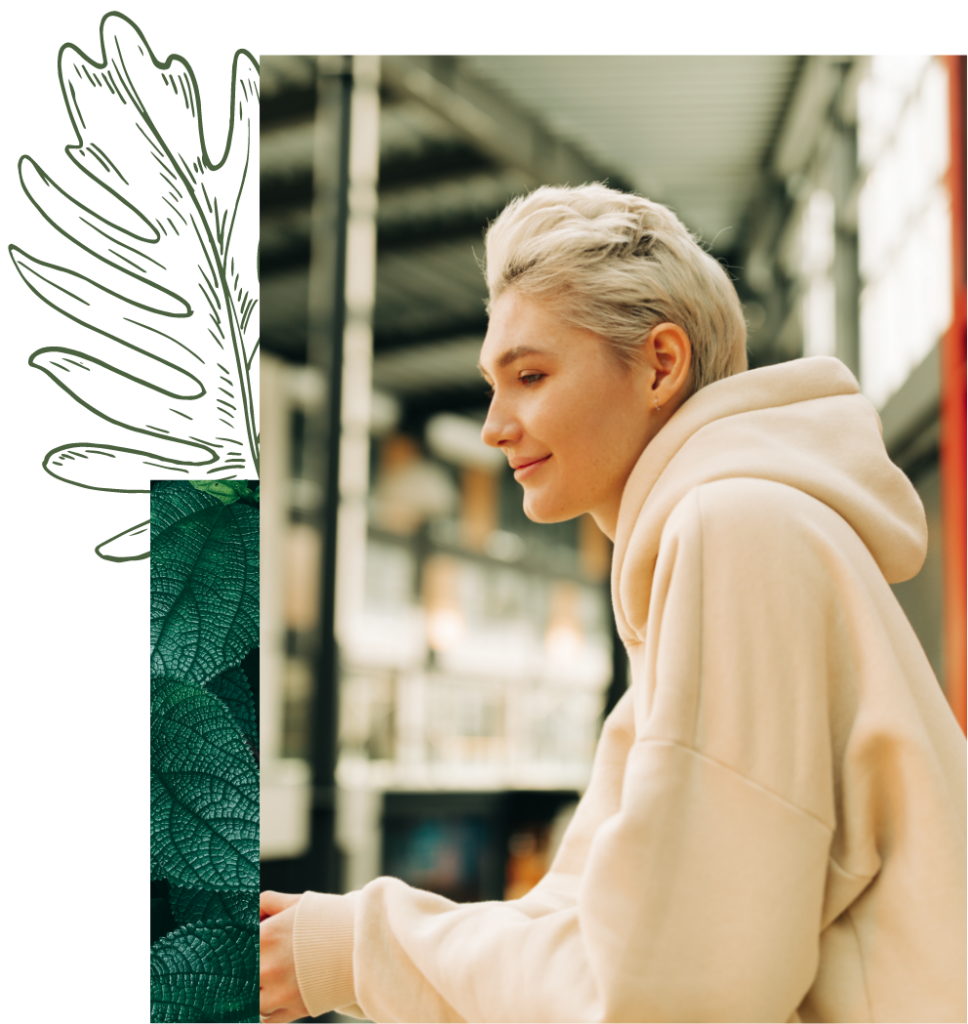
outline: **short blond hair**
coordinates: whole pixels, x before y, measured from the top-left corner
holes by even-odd
[[[536,297],[555,296],[555,306],[563,322],[598,332],[610,342],[617,358],[629,366],[639,357],[641,343],[652,327],[667,321],[682,327],[691,342],[695,389],[747,369],[746,326],[737,292],[723,267],[701,247],[671,209],[635,194],[620,192],[597,183],[573,187],[542,187],[511,202],[489,227],[486,236],[485,274],[489,293],[489,310],[507,288]]]

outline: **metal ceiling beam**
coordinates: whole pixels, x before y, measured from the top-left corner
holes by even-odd
[[[498,214],[502,207],[498,207],[483,215],[476,210],[460,211],[448,216],[395,225],[380,226],[378,230],[378,244],[381,255],[418,246],[428,247],[440,243],[466,238],[469,246],[474,244],[483,249],[483,233],[487,222]]]
[[[462,137],[455,137],[450,140],[426,139],[417,153],[395,150],[381,155],[380,176],[381,188],[431,184],[436,180],[452,176],[486,172],[496,173],[499,169],[495,162],[477,146]],[[308,116],[272,129],[263,129],[261,152],[261,167],[264,183],[263,191],[272,203],[286,204],[286,191],[298,182],[304,192],[311,186],[314,123]]]
[[[476,244],[480,249],[485,224],[500,212],[501,207],[496,207],[484,215],[474,210],[454,212],[447,216],[378,226],[378,243],[380,255],[417,247],[431,247],[438,244],[466,238],[469,246]],[[288,223],[285,233],[263,229],[263,243],[261,251],[261,270],[263,274],[274,274],[307,264],[309,254],[309,228],[307,216],[305,225]]]
[[[771,156],[772,171],[782,180],[788,181],[802,172],[814,149],[821,127],[830,115],[830,108],[842,84],[845,68],[849,66],[850,58],[831,56],[816,56],[805,59],[800,65],[794,89],[784,111]]]
[[[295,174],[287,178],[273,178],[263,177],[260,186],[260,202],[263,216],[269,211],[297,208],[308,210],[312,197],[312,173],[311,168],[302,173]]]
[[[451,144],[428,139],[418,154],[392,153],[380,161],[380,189],[432,184],[436,180],[479,172],[494,172],[498,170],[492,161],[476,147],[457,139]]]
[[[303,236],[293,238],[284,248],[263,251],[260,256],[262,273],[267,275],[275,273],[284,273],[288,270],[293,270],[297,267],[306,267],[309,263],[309,231]]]
[[[263,125],[276,125],[296,121],[311,120],[315,109],[316,92],[314,82],[307,88],[299,86],[282,90],[277,95],[263,99],[260,109],[260,120]]]
[[[440,412],[456,412],[483,417],[488,407],[487,399],[482,394],[481,386],[458,386],[449,389],[421,394],[407,395],[402,401],[402,413],[400,429],[417,437],[422,437],[427,419]]]
[[[382,352],[406,348],[441,341],[449,341],[459,337],[474,336],[483,339],[488,327],[488,320],[482,304],[479,314],[462,318],[442,314],[440,324],[434,329],[422,329],[411,332],[398,330],[391,332],[375,328],[374,341],[374,350]]]

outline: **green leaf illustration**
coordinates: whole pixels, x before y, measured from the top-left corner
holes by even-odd
[[[227,668],[238,665],[249,649],[258,643],[259,603],[259,516],[255,507],[238,502],[229,506],[181,481],[161,484],[152,494],[151,547],[151,675],[205,683]]]
[[[234,1022],[258,1016],[258,928],[227,924],[216,926],[195,923],[185,925],[155,943],[151,949],[151,1022]]]
[[[255,146],[259,93],[258,65],[248,52],[238,51],[233,64],[229,130],[224,155],[215,163],[206,148],[199,91],[191,68],[179,55],[158,62],[143,34],[130,20],[115,12],[102,20],[99,60],[67,44],[58,57],[61,88],[77,140],[65,150],[76,168],[101,189],[95,210],[60,186],[28,155],[18,165],[23,190],[47,222],[78,246],[73,267],[42,261],[12,244],[8,251],[24,282],[41,300],[87,330],[78,340],[37,349],[28,360],[89,411],[142,436],[132,449],[94,443],[64,445],[48,453],[43,467],[58,479],[84,487],[113,491],[145,491],[147,478],[201,471],[210,480],[256,477],[258,473],[257,317],[258,169]],[[120,561],[135,557],[117,537],[99,545],[99,554]]]
[[[242,734],[225,705],[196,684],[169,680],[154,680],[151,710],[151,807],[152,849],[156,862],[173,885],[219,891],[244,890],[257,892],[259,877],[259,784],[256,766]]]
[[[230,668],[207,682],[205,688],[225,703],[237,724],[256,749],[258,749],[258,726],[254,695],[245,674],[241,668]]]

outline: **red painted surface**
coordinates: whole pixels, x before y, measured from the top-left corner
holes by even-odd
[[[966,314],[966,59],[964,55],[944,57],[949,73],[951,159],[948,176],[952,218],[953,313],[951,325],[942,342],[941,421],[940,461],[944,570],[944,607],[945,687],[949,701],[962,728],[966,732],[966,623],[968,616],[966,565],[968,554],[966,550],[966,459]]]

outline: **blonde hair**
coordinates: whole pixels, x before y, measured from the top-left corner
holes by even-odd
[[[511,202],[489,227],[486,236],[485,272],[489,294],[488,311],[508,287],[535,297],[554,296],[556,308],[563,322],[599,333],[609,341],[617,358],[628,366],[638,359],[645,336],[656,325],[670,321],[683,329],[691,342],[695,389],[747,369],[746,326],[737,292],[722,266],[703,250],[672,210],[634,194],[619,192],[597,183],[573,187],[542,187]]]

